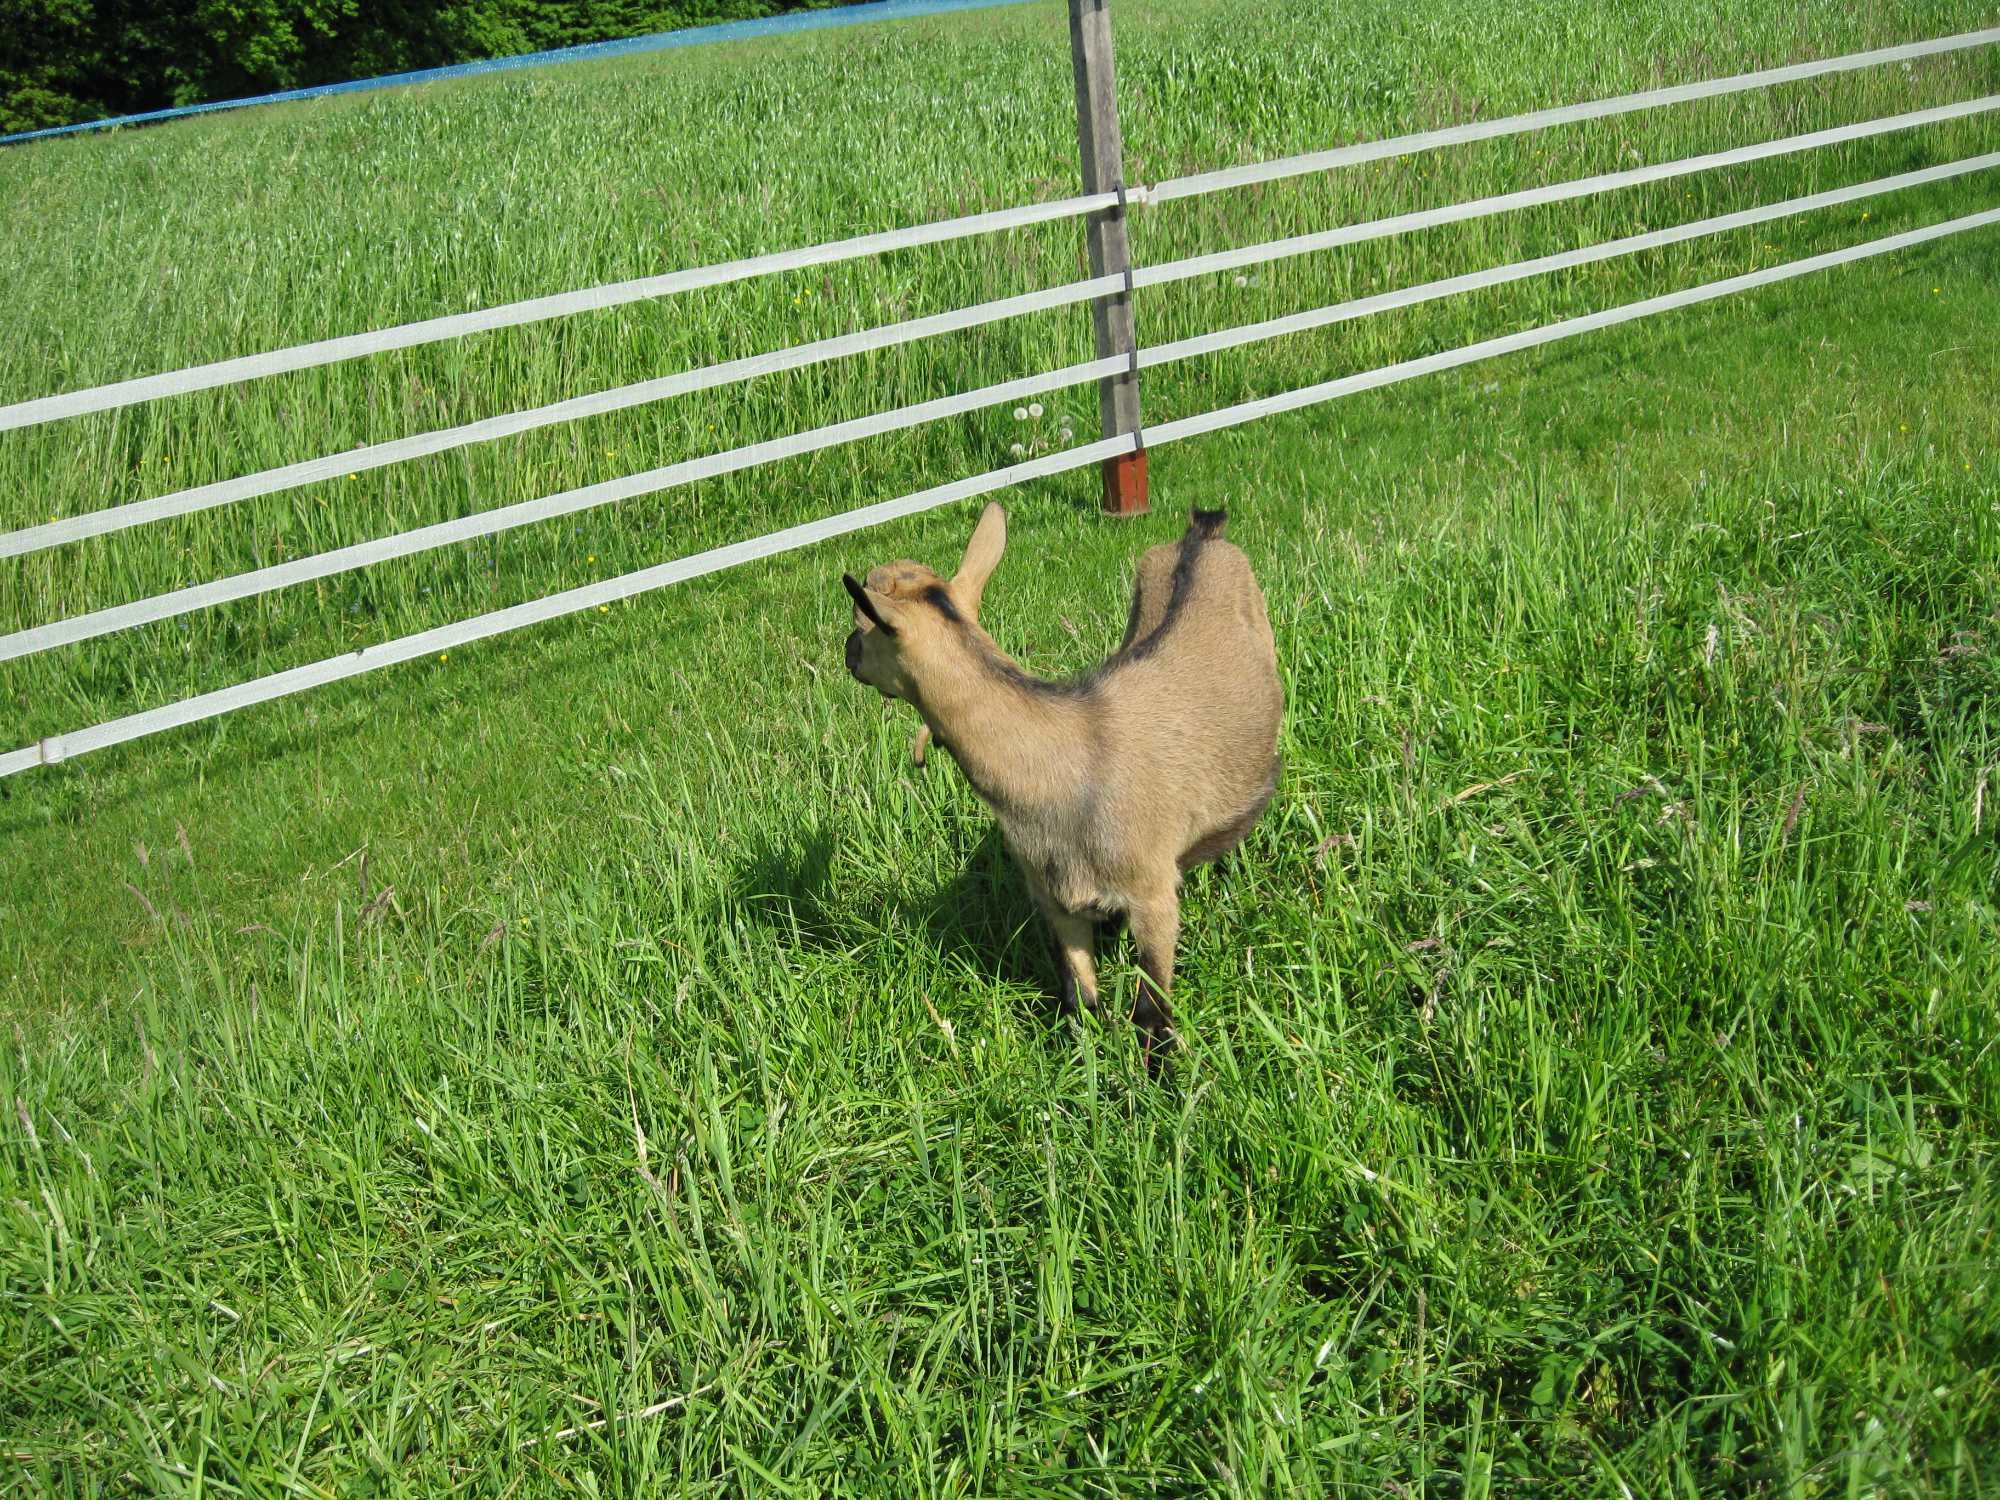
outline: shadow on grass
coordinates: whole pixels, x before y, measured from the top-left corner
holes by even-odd
[[[1056,967],[1045,929],[996,828],[988,826],[958,872],[940,884],[896,875],[871,880],[865,894],[843,889],[837,864],[838,830],[822,822],[780,833],[761,831],[732,873],[728,898],[750,918],[811,952],[847,955],[870,946],[921,947],[949,966],[955,958],[975,974],[1026,987],[1038,995],[1021,1004],[1023,1016],[1056,1022]]]

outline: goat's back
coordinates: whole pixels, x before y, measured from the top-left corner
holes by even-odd
[[[1198,512],[1196,522],[1179,541],[1150,548],[1140,561],[1126,640],[1099,684],[1110,781],[1119,786],[1120,817],[1172,842],[1184,865],[1213,856],[1245,833],[1272,793],[1283,696],[1265,601],[1246,554],[1221,537],[1222,517]]]

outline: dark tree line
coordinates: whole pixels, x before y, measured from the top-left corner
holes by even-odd
[[[850,0],[442,0],[0,0],[0,134],[674,29],[682,27],[829,6]]]

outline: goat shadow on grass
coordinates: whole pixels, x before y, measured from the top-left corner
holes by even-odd
[[[783,836],[760,832],[730,881],[732,902],[752,919],[811,951],[842,954],[918,932],[943,959],[962,958],[974,973],[1027,986],[1042,997],[1025,1008],[1054,1022],[1057,973],[1048,938],[997,828],[988,827],[956,874],[939,885],[887,871],[871,881],[868,896],[843,892],[836,866],[837,828],[818,823]]]

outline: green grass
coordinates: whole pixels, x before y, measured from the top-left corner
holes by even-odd
[[[844,677],[839,572],[900,555],[951,564],[973,516],[952,510],[0,784],[0,1327],[0,1475],[24,1492],[1978,1496],[2000,1488],[2000,1117],[2000,665],[2000,245],[1990,232],[1156,453],[1153,518],[1105,524],[1079,475],[1008,495],[1012,540],[985,606],[1000,641],[1051,674],[1086,666],[1118,637],[1132,560],[1199,504],[1224,503],[1266,586],[1288,689],[1285,786],[1242,855],[1190,882],[1176,1000],[1189,1046],[1167,1081],[1148,1082],[1127,1028],[1054,1024],[1043,941],[984,811],[948,762],[907,767],[910,721]],[[0,401],[456,309],[1072,190],[1073,129],[1061,11],[1038,8],[279,111],[0,153],[9,294]],[[1251,34],[1233,9],[1188,0],[1118,12],[1127,140],[1144,178],[1987,22],[1971,4],[1866,7],[1292,4]],[[0,439],[0,525],[12,525],[1078,275],[1075,226],[1055,227],[279,379]],[[48,733],[999,462],[1019,430],[1004,411],[0,667],[0,741]],[[1087,355],[1076,311],[249,504],[12,564],[0,629]],[[1159,210],[1134,231],[1147,261],[1993,90],[1991,56],[1868,75]],[[1151,341],[1991,148],[1979,123],[1271,268],[1142,300]],[[1829,216],[1192,364],[1146,382],[1155,421],[1990,205],[1976,179]]]

